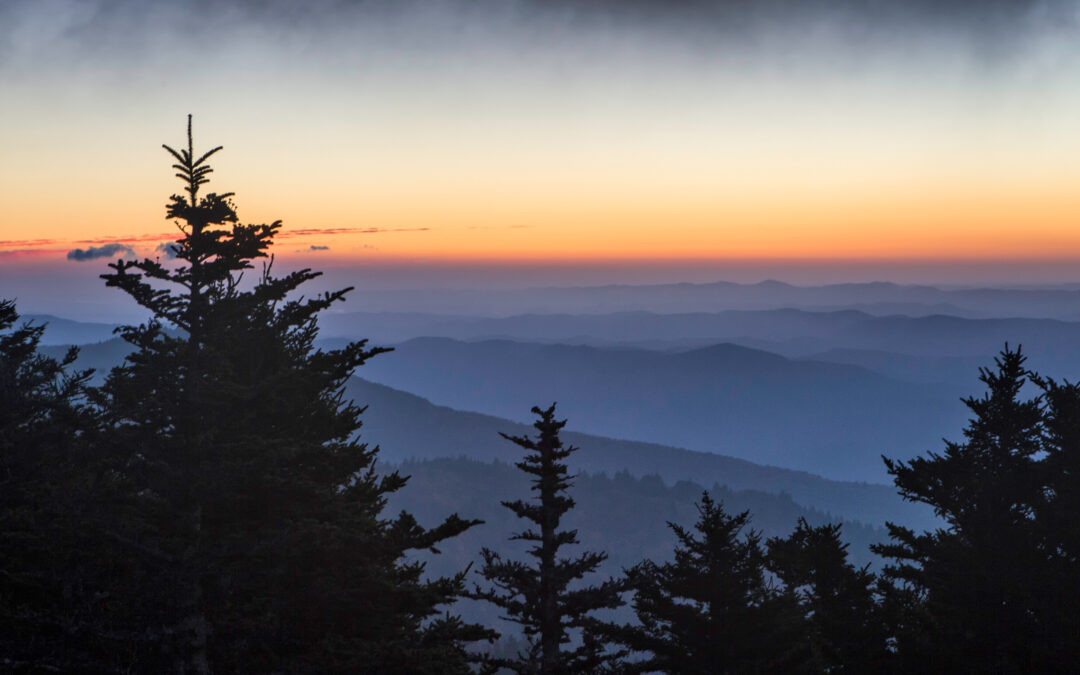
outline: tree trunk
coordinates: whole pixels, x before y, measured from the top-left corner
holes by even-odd
[[[210,629],[203,606],[202,567],[199,553],[200,547],[202,506],[196,508],[194,515],[193,530],[195,541],[184,557],[183,572],[189,575],[190,582],[186,615],[179,626],[181,638],[181,650],[177,664],[177,675],[208,675],[212,673],[208,653],[208,641]]]

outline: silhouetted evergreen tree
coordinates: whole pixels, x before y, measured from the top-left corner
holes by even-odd
[[[78,352],[73,347],[61,361],[36,353],[45,326],[18,323],[18,315],[12,301],[0,301],[0,670],[34,672],[59,671],[87,668],[102,672],[112,671],[110,651],[120,646],[107,636],[106,618],[111,600],[100,571],[109,566],[89,525],[87,481],[80,471],[86,467],[86,435],[93,431],[94,417],[85,405],[85,386],[91,372],[71,370]]]
[[[604,633],[610,639],[648,657],[625,666],[626,672],[661,672],[687,674],[785,672],[796,669],[804,655],[798,651],[801,622],[795,599],[768,582],[759,533],[747,529],[749,511],[731,517],[705,493],[698,507],[700,517],[694,528],[698,535],[674,523],[668,523],[678,539],[674,561],[660,565],[646,561],[630,572],[635,594],[633,605],[640,625],[608,626]]]
[[[1041,571],[1041,597],[1045,600],[1034,610],[1041,615],[1040,627],[1043,632],[1043,643],[1056,651],[1056,657],[1046,660],[1064,670],[1067,665],[1080,663],[1080,614],[1073,600],[1080,598],[1080,384],[1058,381],[1032,374],[1031,379],[1043,390],[1044,414],[1043,455],[1039,465],[1042,488],[1035,514],[1041,548],[1046,554],[1046,565]]]
[[[798,670],[817,673],[864,673],[883,672],[888,662],[887,640],[889,636],[883,614],[875,596],[876,577],[868,567],[857,568],[848,561],[848,545],[840,540],[840,524],[812,527],[801,517],[795,532],[787,538],[774,537],[767,541],[767,566],[796,597],[804,616],[803,635],[809,653]]]
[[[494,588],[477,587],[470,597],[491,602],[503,610],[509,620],[522,625],[529,648],[515,658],[492,658],[490,665],[507,668],[517,673],[553,674],[596,673],[612,666],[620,654],[610,653],[591,631],[590,614],[598,610],[617,608],[623,604],[620,595],[625,583],[612,578],[593,587],[575,583],[594,571],[607,558],[603,552],[587,552],[575,558],[560,558],[558,554],[563,546],[578,544],[576,530],[559,530],[561,518],[575,505],[567,493],[572,484],[564,460],[579,448],[563,445],[558,434],[567,422],[555,419],[555,404],[545,410],[535,407],[531,411],[540,417],[534,424],[538,432],[537,438],[502,435],[528,452],[522,461],[515,463],[521,470],[536,477],[531,488],[537,493],[535,501],[501,502],[519,517],[531,521],[536,526],[510,538],[535,543],[529,551],[536,564],[504,559],[489,549],[482,549],[483,564],[480,573]],[[570,648],[574,630],[581,631],[580,644]]]
[[[974,415],[964,433],[964,443],[947,442],[944,454],[931,453],[907,462],[884,460],[904,498],[930,504],[945,523],[943,529],[918,534],[907,528],[888,524],[892,542],[875,546],[874,551],[894,561],[883,571],[889,582],[889,600],[896,611],[897,646],[905,669],[928,669],[938,672],[1047,672],[1061,666],[1056,657],[1069,646],[1048,644],[1046,601],[1075,612],[1075,597],[1064,599],[1057,590],[1046,586],[1047,556],[1036,517],[1045,497],[1037,454],[1041,449],[1043,416],[1039,400],[1021,396],[1027,373],[1021,352],[1007,349],[996,360],[996,370],[979,369],[987,393],[963,400]]]
[[[350,289],[299,299],[294,292],[320,274],[307,269],[273,277],[268,250],[282,224],[240,225],[230,194],[199,193],[211,172],[208,160],[220,147],[195,155],[189,116],[187,149],[169,149],[186,194],[172,196],[166,215],[178,224],[183,235],[172,247],[176,262],[118,260],[103,277],[152,313],[151,322],[121,331],[136,351],[108,377],[99,397],[113,431],[111,465],[135,487],[127,501],[114,505],[118,538],[144,566],[136,581],[144,593],[138,620],[160,661],[143,669],[188,673],[239,672],[468,673],[462,643],[489,635],[483,629],[437,613],[463,590],[463,577],[422,581],[423,566],[403,560],[407,550],[430,548],[475,524],[452,516],[433,530],[422,529],[408,513],[389,520],[381,515],[387,495],[405,485],[405,477],[373,473],[377,451],[356,440],[363,408],[341,397],[344,383],[367,359],[386,350],[355,342],[336,350],[315,350],[318,313],[341,300]],[[267,260],[252,281],[242,277],[259,258]]]

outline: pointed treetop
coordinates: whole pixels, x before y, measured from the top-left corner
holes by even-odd
[[[178,151],[163,143],[163,147],[179,162],[172,167],[178,170],[177,176],[188,184],[184,191],[189,193],[190,204],[193,208],[197,202],[197,194],[199,186],[209,182],[207,175],[213,171],[211,167],[205,163],[207,159],[224,147],[216,146],[196,159],[193,146],[192,115],[188,113],[187,120],[187,135],[188,145],[187,149]]]

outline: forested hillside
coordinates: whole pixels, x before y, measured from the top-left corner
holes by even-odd
[[[614,439],[578,432],[572,424],[565,437],[590,450],[575,456],[572,465],[575,470],[612,475],[623,470],[638,478],[650,475],[660,476],[667,484],[687,480],[706,485],[718,484],[736,490],[754,490],[775,494],[787,494],[801,506],[880,527],[887,520],[929,528],[934,521],[928,508],[902,501],[890,485],[829,480],[812,473],[756,463],[712,452],[695,451],[666,445]],[[373,411],[364,422],[363,438],[382,447],[382,457],[390,462],[435,458],[461,458],[508,461],[505,447],[498,432],[521,433],[527,425],[498,417],[437,406],[421,397],[355,377],[348,381],[345,394]],[[120,363],[131,347],[115,338],[106,342],[79,346],[78,367],[96,368],[99,376]],[[69,347],[65,346],[42,347],[43,353],[58,357]]]
[[[572,482],[576,507],[567,515],[567,525],[577,530],[588,548],[606,551],[610,557],[602,569],[604,574],[615,575],[645,559],[664,561],[672,557],[668,521],[689,527],[697,517],[696,504],[705,490],[731,512],[751,511],[752,526],[768,537],[789,535],[800,517],[815,525],[842,521],[844,540],[850,543],[852,560],[858,564],[881,563],[868,549],[885,538],[885,527],[875,527],[798,505],[790,496],[749,489],[734,490],[718,482],[710,485],[682,479],[669,485],[657,476],[635,477],[626,471],[612,474],[575,473]],[[442,555],[424,555],[430,573],[444,575],[466,568],[481,548],[514,549],[504,539],[521,527],[512,514],[499,503],[528,493],[528,478],[511,463],[516,460],[512,448],[503,447],[508,461],[483,462],[462,458],[447,458],[386,464],[409,478],[408,488],[397,493],[388,501],[390,511],[407,510],[423,523],[434,522],[443,513],[461,513],[485,521],[440,548]],[[590,455],[590,449],[583,445],[579,455]]]

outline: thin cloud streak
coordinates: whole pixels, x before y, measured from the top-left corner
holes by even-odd
[[[39,251],[43,253],[52,252],[62,252],[68,249],[58,247],[73,245],[86,245],[87,249],[77,248],[69,251],[68,260],[87,260],[112,254],[97,253],[100,249],[118,246],[120,241],[127,242],[122,246],[130,253],[135,254],[132,244],[156,242],[155,252],[170,258],[175,257],[167,252],[166,246],[175,241],[173,233],[157,233],[151,234],[108,236],[68,240],[56,238],[0,240],[0,253],[11,253]],[[286,228],[278,233],[278,239],[285,239],[308,236],[371,234],[406,232],[423,232],[432,231],[430,227],[389,228],[373,227],[303,228]],[[327,250],[328,247],[313,247],[309,250]],[[109,251],[121,250],[114,248]]]
[[[303,228],[295,229],[283,228],[278,235],[278,238],[285,238],[302,236],[321,235],[366,234],[375,234],[397,232],[422,232],[431,231],[431,227],[397,228],[365,227],[339,227],[337,228]]]
[[[24,248],[29,247],[35,247],[52,246],[65,243],[57,239],[35,239],[33,240],[0,240],[0,249],[6,249],[10,247]]]
[[[56,255],[64,253],[66,249],[48,248],[35,248],[31,249],[18,249],[0,250],[0,258],[24,258],[28,257],[39,258],[50,258]]]
[[[119,241],[134,242],[153,242],[174,237],[172,233],[156,234],[124,235],[116,236],[108,236],[90,239],[84,239],[73,241],[76,244],[103,245]]]

